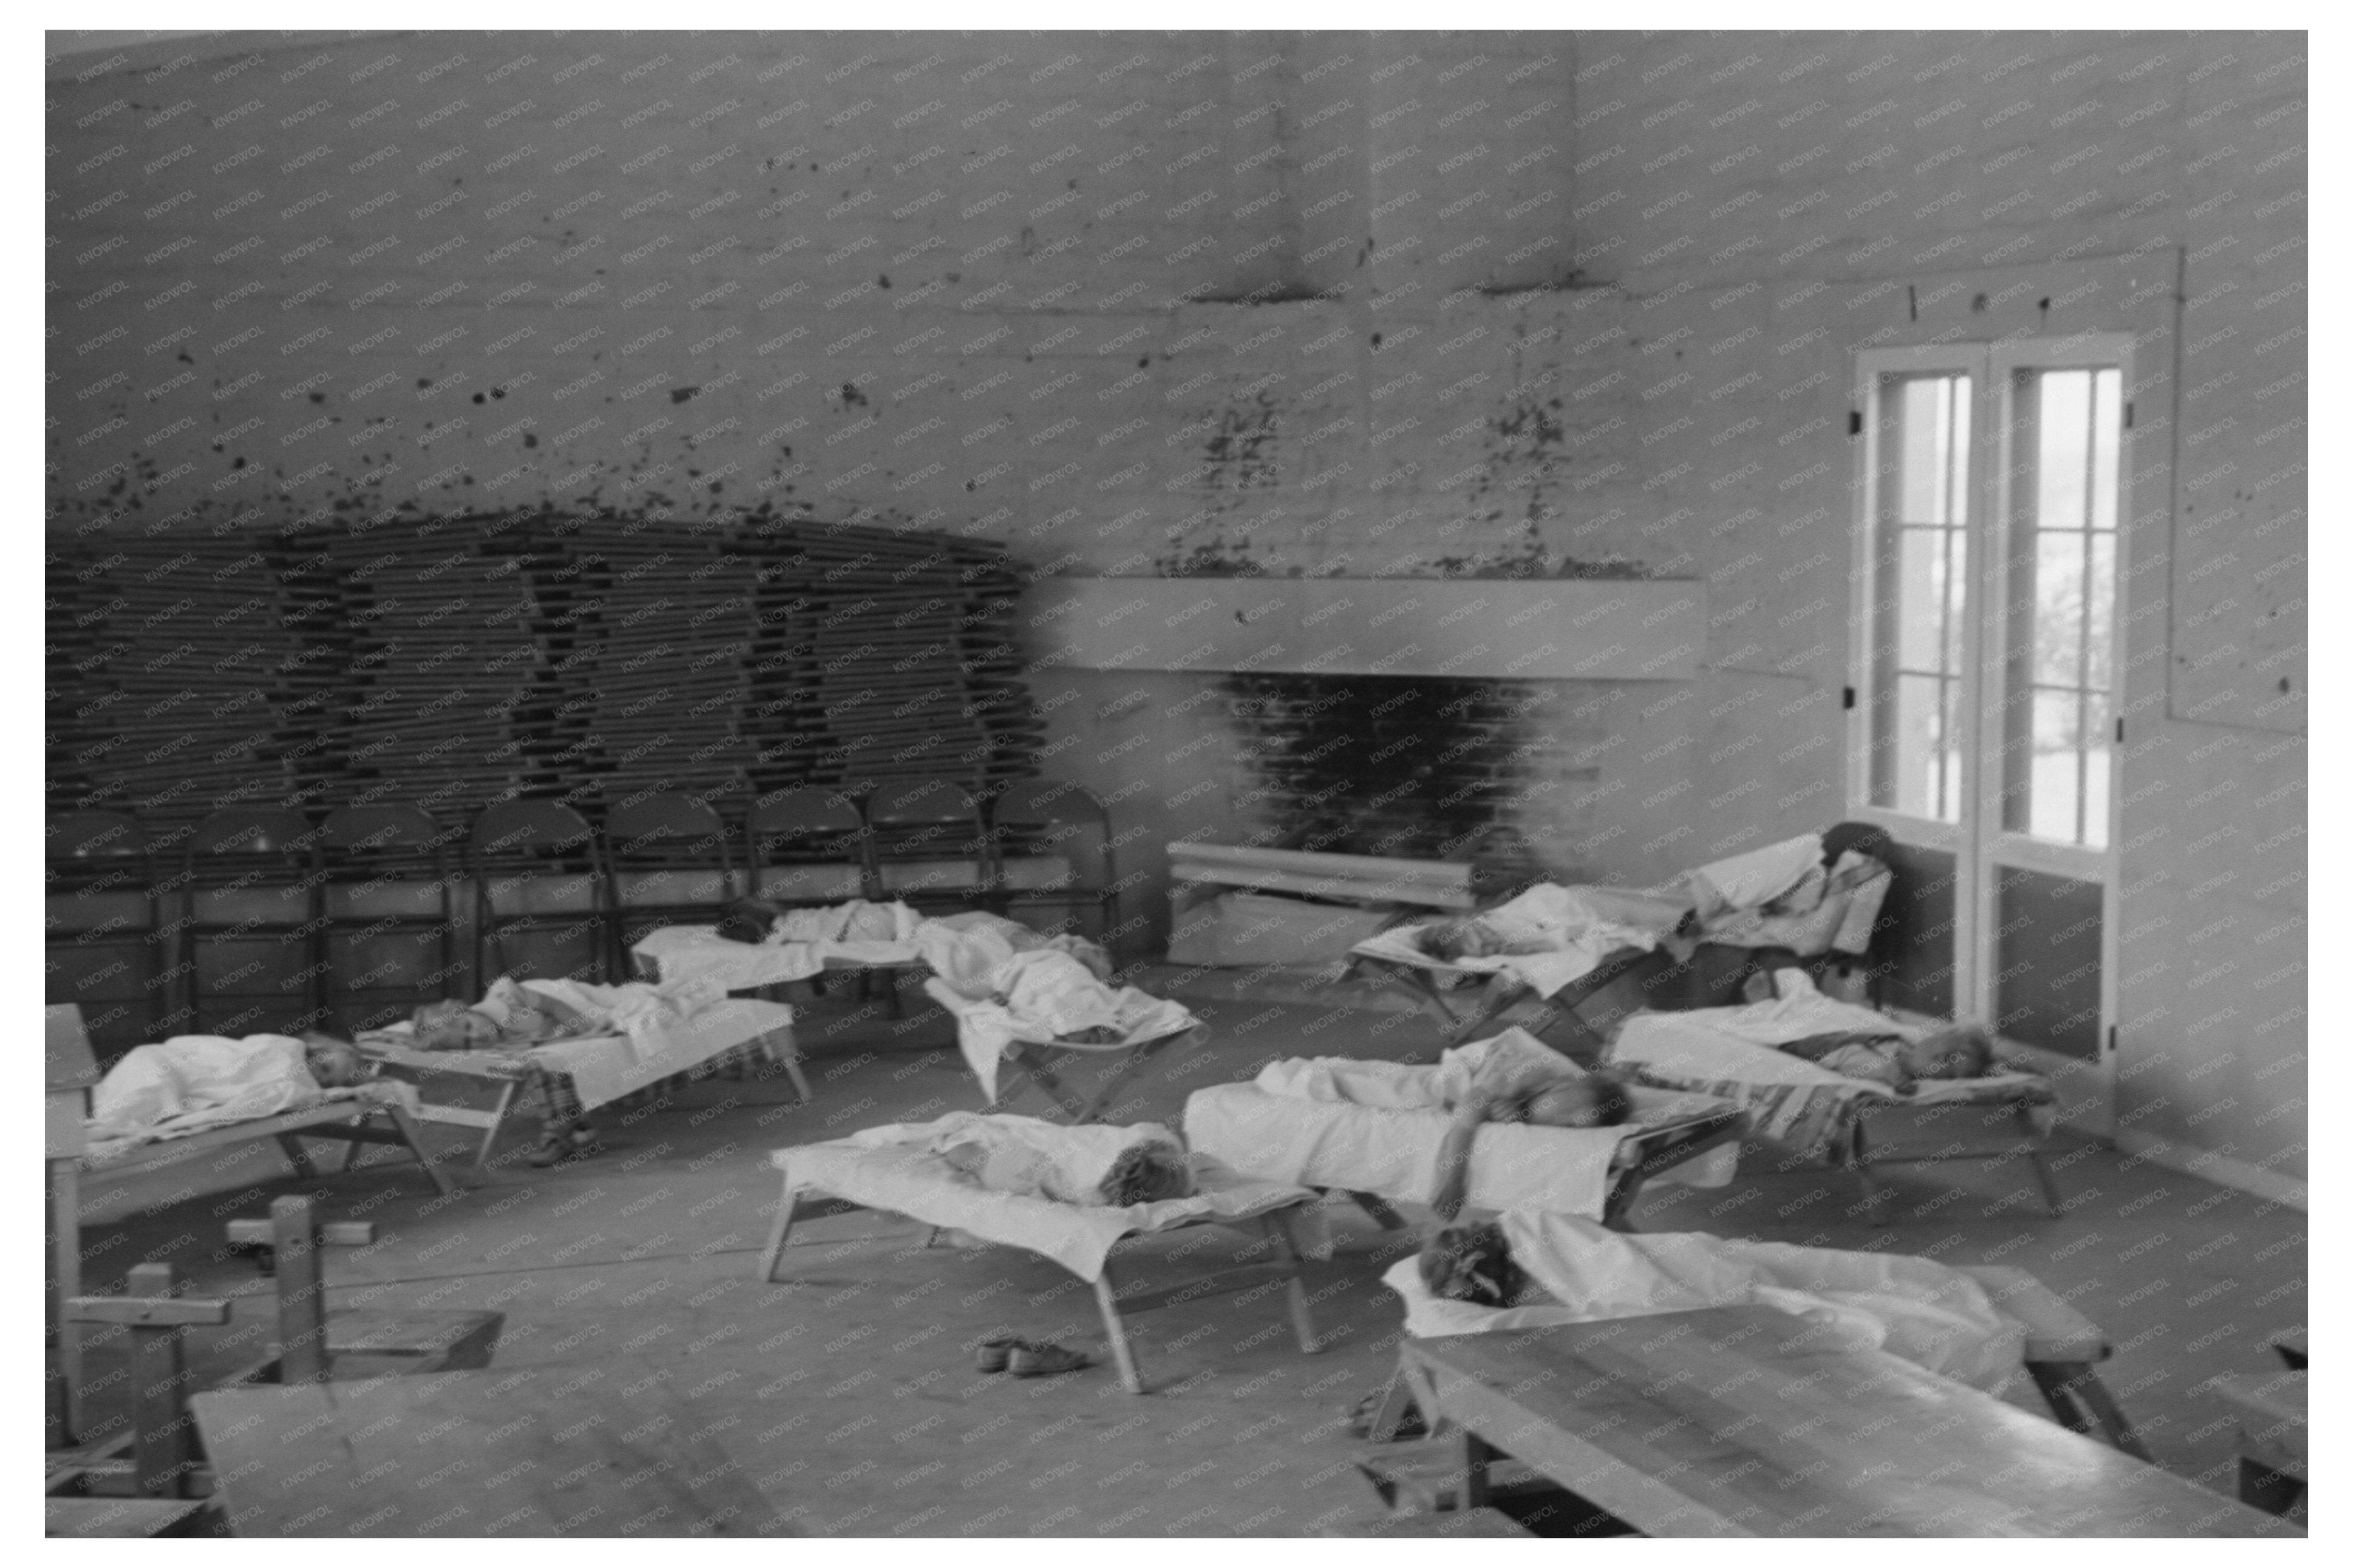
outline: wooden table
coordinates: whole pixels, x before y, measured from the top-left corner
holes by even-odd
[[[2230,1537],[2302,1534],[2278,1520],[1883,1352],[1841,1351],[1821,1330],[1771,1308],[1743,1306],[1502,1333],[1404,1342],[1400,1363],[1423,1405],[1462,1428],[1464,1506],[1486,1503],[1486,1466],[1500,1450],[1650,1535],[1704,1537],[1797,1536]]]
[[[770,1506],[671,1383],[698,1376],[692,1363],[617,1360],[591,1364],[495,1370],[200,1394],[191,1402],[231,1529],[237,1536],[385,1537],[747,1537],[798,1534]]]

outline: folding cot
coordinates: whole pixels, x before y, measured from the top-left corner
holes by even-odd
[[[384,1078],[433,1088],[439,1084],[473,1086],[494,1099],[490,1109],[427,1100],[417,1110],[417,1120],[479,1130],[482,1135],[472,1166],[477,1174],[485,1169],[512,1109],[527,1089],[543,1094],[547,1076],[565,1075],[584,1110],[597,1107],[733,1055],[752,1057],[784,1068],[803,1102],[812,1098],[793,1042],[793,1009],[781,1004],[732,998],[710,1004],[688,1016],[644,1023],[627,1032],[613,1030],[507,1049],[480,1050],[423,1050],[405,1027],[364,1033],[356,1043]],[[561,983],[524,982],[524,989]]]
[[[1531,1208],[1584,1215],[1616,1228],[1627,1227],[1631,1208],[1650,1181],[1713,1187],[1734,1178],[1742,1119],[1736,1107],[1707,1096],[1634,1087],[1632,1118],[1624,1124],[1593,1130],[1494,1123],[1480,1129],[1471,1155],[1468,1205],[1484,1210]],[[1384,1228],[1403,1227],[1392,1203],[1430,1201],[1438,1150],[1451,1120],[1444,1111],[1396,1110],[1275,1095],[1250,1082],[1198,1089],[1187,1099],[1182,1123],[1188,1143],[1252,1176],[1345,1193]]]
[[[1629,1020],[1605,1055],[1605,1061],[1641,1084],[1719,1097],[1738,1104],[1751,1135],[1779,1143],[1799,1159],[1825,1163],[1852,1174],[1862,1186],[1874,1223],[1882,1223],[1884,1194],[1872,1175],[1874,1166],[1952,1161],[2030,1161],[2049,1213],[2055,1217],[2063,1207],[2045,1150],[2055,1119],[2055,1091],[2042,1076],[2012,1069],[1968,1079],[1921,1080],[1906,1092],[1852,1078],[1725,1033],[1718,1026],[1749,1010],[1719,1008],[1639,1016]],[[1873,1140],[1902,1125],[1904,1140],[1878,1149]],[[1917,1028],[1885,1016],[1890,1032]]]
[[[1145,1392],[1121,1313],[1120,1293],[1109,1268],[1110,1253],[1131,1238],[1207,1224],[1239,1228],[1254,1220],[1264,1231],[1263,1244],[1279,1251],[1293,1331],[1303,1353],[1318,1348],[1300,1268],[1303,1258],[1293,1217],[1319,1195],[1303,1186],[1251,1179],[1198,1152],[1192,1159],[1196,1193],[1190,1197],[1124,1206],[1082,1205],[985,1189],[927,1148],[934,1133],[956,1118],[930,1124],[887,1124],[837,1141],[775,1150],[770,1162],[782,1174],[782,1193],[776,1220],[757,1266],[755,1278],[772,1284],[793,1227],[799,1220],[865,1209],[913,1218],[927,1226],[926,1247],[945,1229],[1039,1254],[1092,1285],[1122,1384],[1131,1394]],[[1130,1295],[1129,1310],[1149,1303],[1144,1295]]]

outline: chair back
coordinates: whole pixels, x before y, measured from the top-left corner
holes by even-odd
[[[624,866],[729,868],[732,864],[724,821],[708,802],[682,792],[662,791],[608,804],[605,813],[604,844],[608,866],[617,870]]]
[[[827,786],[797,785],[758,795],[745,812],[744,854],[752,894],[776,901],[831,904],[854,897],[878,898],[881,889],[871,881],[864,819],[856,800]]]
[[[605,872],[595,830],[578,812],[558,801],[518,800],[492,805],[479,814],[468,837],[468,855],[476,891],[477,975],[483,984],[501,973],[522,977],[601,978],[610,968]]]
[[[976,901],[987,894],[991,861],[983,803],[961,781],[942,775],[884,780],[871,786],[861,802],[868,825],[869,863],[883,893],[935,903]],[[913,863],[925,863],[921,870],[907,869]]]
[[[235,874],[265,866],[308,866],[315,859],[320,843],[319,833],[301,814],[290,808],[264,806],[229,806],[212,813],[198,824],[187,839],[185,852],[193,870],[211,866],[219,874]]]

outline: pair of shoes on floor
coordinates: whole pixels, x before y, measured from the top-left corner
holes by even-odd
[[[1093,1364],[1090,1356],[1052,1343],[1030,1342],[1018,1337],[1007,1336],[986,1341],[977,1348],[976,1365],[984,1373],[1009,1372],[1018,1378],[1050,1375],[1080,1370]]]
[[[547,1133],[528,1158],[528,1163],[536,1168],[546,1168],[583,1159],[600,1152],[601,1145],[593,1129],[576,1128],[566,1133]]]

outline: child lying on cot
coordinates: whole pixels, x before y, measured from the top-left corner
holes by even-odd
[[[1452,1118],[1437,1155],[1431,1205],[1449,1221],[1459,1214],[1467,1197],[1471,1155],[1479,1128],[1490,1122],[1515,1122],[1561,1128],[1596,1128],[1622,1124],[1631,1113],[1631,1101],[1619,1083],[1587,1072],[1522,1029],[1511,1028],[1492,1038],[1446,1051],[1438,1065],[1419,1066],[1337,1058],[1294,1059],[1271,1064],[1259,1075],[1258,1086],[1270,1092],[1393,1110],[1443,1110]]]
[[[412,1015],[416,1047],[424,1050],[506,1050],[597,1030],[601,1023],[554,998],[526,992],[511,977],[500,976],[480,1005],[448,999],[418,1006]],[[542,1142],[528,1158],[533,1166],[543,1167],[586,1157],[597,1151],[598,1142],[568,1074],[543,1071],[536,1076],[543,1116]]]
[[[1942,1026],[1916,1038],[1894,1033],[1832,1032],[1776,1045],[1774,1048],[1850,1078],[1879,1082],[1899,1092],[1908,1092],[1919,1079],[1965,1079],[1988,1076],[1996,1061],[1989,1037],[1981,1026],[1965,1023]]]

